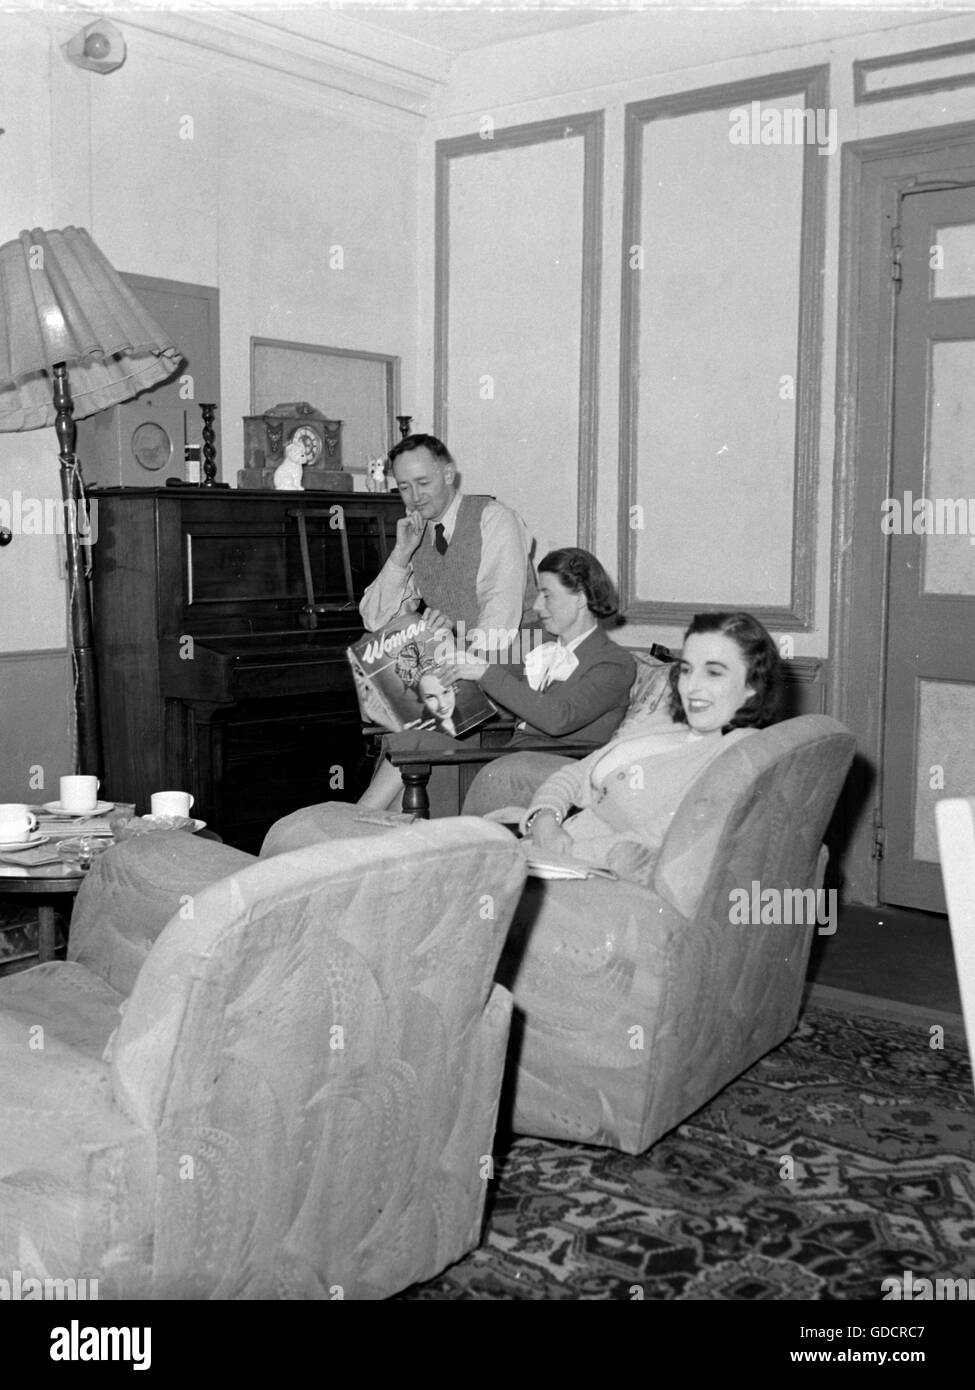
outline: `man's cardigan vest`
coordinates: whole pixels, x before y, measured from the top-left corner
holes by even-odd
[[[478,627],[479,608],[477,593],[477,579],[482,549],[481,516],[486,506],[495,499],[490,497],[463,494],[458,509],[453,534],[445,554],[440,556],[430,539],[431,525],[412,557],[413,578],[420,595],[427,606],[444,612],[457,624],[463,623],[467,634]],[[536,592],[529,564],[526,568],[523,610],[528,615]]]

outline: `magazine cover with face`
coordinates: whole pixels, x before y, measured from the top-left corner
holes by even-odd
[[[496,713],[496,707],[475,681],[464,680],[448,686],[441,677],[455,650],[452,636],[447,630],[432,631],[421,616],[409,615],[365,636],[347,650],[363,718],[390,730],[433,729],[457,738],[479,726]]]

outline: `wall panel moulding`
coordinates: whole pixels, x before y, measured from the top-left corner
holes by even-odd
[[[855,103],[860,104],[903,98],[923,93],[975,85],[975,39],[880,58],[857,61],[853,63]]]

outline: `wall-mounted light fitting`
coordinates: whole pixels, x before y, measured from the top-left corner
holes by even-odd
[[[102,19],[87,26],[61,47],[66,59],[75,66],[104,74],[117,69],[126,59],[126,46],[122,34],[110,21]]]

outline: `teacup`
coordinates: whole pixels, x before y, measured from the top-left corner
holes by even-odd
[[[81,775],[73,775],[60,777],[60,804],[63,811],[69,814],[83,814],[95,810],[100,784],[99,779],[93,776]]]
[[[151,812],[152,816],[189,817],[195,798],[189,793],[178,791],[164,791],[152,794],[150,800]]]
[[[6,803],[0,805],[0,844],[26,843],[37,826],[37,818],[25,804]]]

